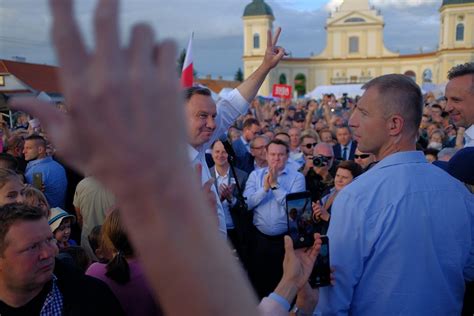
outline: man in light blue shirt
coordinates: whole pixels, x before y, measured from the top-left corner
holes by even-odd
[[[25,156],[25,160],[28,161],[25,173],[26,182],[33,185],[33,175],[37,173],[41,174],[42,185],[44,189],[43,192],[51,208],[56,207],[65,208],[65,201],[67,186],[67,180],[65,170],[62,165],[57,162],[51,157],[47,156],[46,147],[46,142],[44,138],[38,135],[31,135],[25,139],[25,142],[23,152]]]
[[[267,296],[276,287],[283,273],[282,266],[284,251],[283,235],[287,233],[288,229],[286,210],[286,194],[291,193],[305,191],[305,181],[304,176],[287,163],[289,154],[288,144],[280,140],[272,140],[267,147],[267,155],[268,167],[256,170],[251,173],[247,182],[244,195],[247,199],[248,209],[254,211],[253,223],[255,227],[255,239],[252,258],[253,262],[250,273],[250,277],[260,298]]]
[[[474,198],[461,183],[427,162],[422,152],[414,151],[418,128],[422,114],[422,95],[418,86],[410,79],[402,75],[386,75],[372,80],[364,86],[365,92],[353,113],[349,122],[361,151],[375,154],[378,163],[342,190],[333,204],[331,221],[328,233],[330,245],[331,265],[335,267],[337,281],[335,286],[321,289],[318,309],[325,315],[460,315],[464,292],[464,281],[474,278],[474,228],[473,224]]]

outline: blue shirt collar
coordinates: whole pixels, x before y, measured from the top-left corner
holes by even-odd
[[[31,166],[36,165],[41,163],[46,162],[52,161],[52,157],[51,156],[47,156],[47,157],[39,159],[32,160],[28,162],[28,166]]]
[[[422,151],[401,151],[403,152],[398,152],[391,154],[375,164],[376,165],[369,170],[374,170],[392,166],[395,165],[409,163],[428,163]]]

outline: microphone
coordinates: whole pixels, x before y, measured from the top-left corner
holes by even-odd
[[[229,162],[234,162],[238,159],[237,158],[236,154],[231,144],[226,136],[226,134],[222,134],[219,138],[220,141],[222,142],[225,149],[229,157]]]

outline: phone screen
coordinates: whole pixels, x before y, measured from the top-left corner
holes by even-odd
[[[327,236],[323,235],[321,238],[322,242],[319,255],[318,256],[309,279],[309,283],[312,288],[321,287],[330,285],[330,276],[331,270],[330,272],[329,249],[329,241]]]
[[[288,194],[286,198],[286,207],[288,223],[288,233],[293,241],[294,249],[313,246],[314,241],[314,223],[312,213],[311,196],[309,192],[300,192],[298,193]]]

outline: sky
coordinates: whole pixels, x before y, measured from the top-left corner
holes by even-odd
[[[200,78],[210,74],[214,77],[221,76],[227,79],[232,79],[238,68],[242,68],[243,30],[242,14],[245,7],[252,0],[122,0],[120,18],[121,33],[123,44],[128,41],[130,26],[137,22],[147,22],[153,26],[158,39],[174,38],[181,50],[186,47],[191,33],[194,32],[193,52],[195,69]],[[47,0],[0,0],[0,58],[10,59],[14,56],[24,57],[29,62],[55,65],[56,61],[49,37],[51,19]],[[369,0],[371,4],[380,10],[385,20],[384,38],[386,47],[404,54],[433,51],[437,49],[439,29],[439,10],[442,0]],[[280,39],[280,44],[295,57],[307,57],[321,52],[325,48],[326,36],[324,28],[329,12],[341,4],[343,0],[265,0],[272,8],[275,17],[274,26],[281,26],[283,30]],[[79,23],[89,48],[93,48],[94,42],[91,22],[96,0],[77,0],[75,7],[76,19]]]

